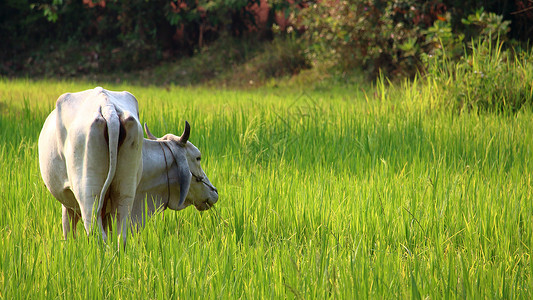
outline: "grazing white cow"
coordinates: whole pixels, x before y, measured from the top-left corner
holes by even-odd
[[[86,232],[90,233],[93,211],[96,207],[96,220],[105,241],[110,218],[116,217],[118,230],[125,246],[130,214],[134,225],[145,225],[145,212],[152,213],[161,208],[182,209],[193,203],[199,210],[209,209],[218,199],[218,193],[206,177],[200,165],[200,152],[188,140],[191,128],[187,122],[185,130],[180,138],[169,133],[159,140],[152,136],[146,126],[148,136],[153,140],[144,140],[138,114],[138,104],[134,96],[127,92],[113,92],[98,88],[86,91],[62,95],[58,100],[56,106],[45,122],[39,138],[39,157],[41,172],[45,184],[54,197],[63,204],[63,233],[66,240],[71,224],[74,229],[80,215],[83,220]]]

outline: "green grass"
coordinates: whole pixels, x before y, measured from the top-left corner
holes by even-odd
[[[533,168],[533,131],[531,110],[523,109],[514,114],[473,114],[431,109],[426,89],[406,89],[404,94],[385,97],[386,88],[360,90],[337,87],[301,90],[267,89],[234,92],[214,89],[170,87],[166,89],[121,85],[105,85],[107,89],[131,91],[140,101],[141,121],[147,121],[154,134],[181,133],[185,119],[192,125],[191,140],[202,152],[204,170],[221,193],[216,211],[197,212],[193,207],[181,212],[168,211],[151,219],[142,233],[129,238],[126,252],[116,252],[117,244],[102,245],[97,236],[85,237],[79,224],[77,240],[61,241],[61,206],[45,188],[40,177],[37,155],[37,138],[43,122],[61,93],[95,87],[91,83],[17,80],[0,80],[0,211],[0,298],[120,299],[217,298],[292,298],[313,299],[336,298],[432,298],[532,298]]]

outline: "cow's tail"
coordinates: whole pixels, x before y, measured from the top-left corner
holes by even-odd
[[[102,188],[98,202],[97,213],[97,221],[104,240],[106,240],[106,234],[104,230],[102,221],[103,217],[102,209],[104,208],[104,201],[108,190],[115,175],[120,132],[120,121],[119,116],[113,104],[109,104],[101,106],[101,115],[106,120],[108,141],[109,159],[109,168],[107,177]]]

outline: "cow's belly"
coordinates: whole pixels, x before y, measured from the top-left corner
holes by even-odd
[[[54,161],[53,168],[47,167],[42,168],[46,173],[45,175],[43,172],[43,179],[48,189],[55,198],[63,205],[76,211],[79,211],[79,205],[74,195],[71,190],[67,175],[66,168],[64,163],[59,156],[51,160]]]

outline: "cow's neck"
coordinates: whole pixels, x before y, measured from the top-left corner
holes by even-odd
[[[172,154],[167,147],[158,142],[145,139],[143,145],[143,174],[137,190],[135,201],[132,211],[132,215],[136,215],[139,220],[145,220],[142,216],[146,213],[150,216],[158,210],[166,209],[168,202],[172,196],[172,186],[176,184],[175,179],[177,177],[172,168],[174,161]]]

